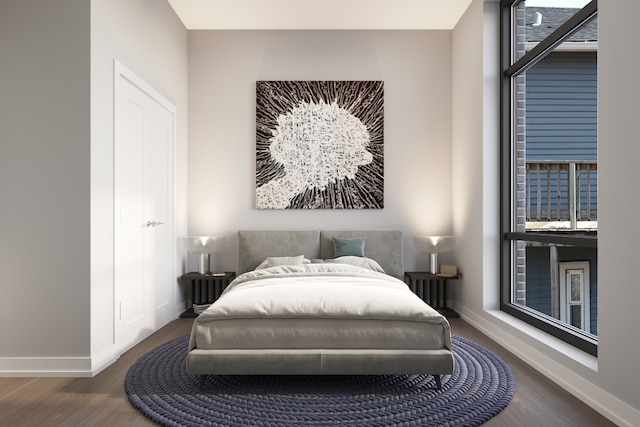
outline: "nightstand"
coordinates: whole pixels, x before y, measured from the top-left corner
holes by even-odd
[[[179,279],[181,285],[186,286],[190,289],[190,296],[191,306],[179,317],[197,317],[201,311],[205,307],[213,303],[222,293],[227,286],[235,277],[235,272],[225,272],[221,274],[202,274],[195,272],[183,274]]]
[[[405,272],[404,279],[410,289],[424,301],[446,317],[459,317],[459,314],[447,306],[447,289],[449,280],[458,280],[461,276],[441,276],[426,272]]]

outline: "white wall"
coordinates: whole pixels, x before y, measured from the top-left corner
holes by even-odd
[[[46,2],[35,0],[7,0],[0,3],[0,272],[0,372],[18,369],[26,364],[31,367],[46,364],[57,369],[65,369],[63,357],[77,357],[78,363],[87,365],[89,353],[90,243],[89,203],[90,199],[89,170],[90,143],[89,3],[81,0]],[[26,356],[34,358],[28,361],[22,360]]]
[[[475,310],[481,311],[489,301],[484,300],[485,294],[498,293],[498,283],[496,274],[498,270],[498,254],[497,229],[499,225],[497,173],[498,137],[495,133],[498,125],[497,107],[489,102],[497,95],[497,88],[491,78],[499,64],[489,58],[484,45],[490,43],[483,36],[483,1],[474,1],[459,22],[453,34],[453,155],[456,160],[452,165],[454,234],[459,237],[455,258],[463,270],[463,275],[457,286],[453,287],[454,301],[471,301]],[[489,68],[485,76],[485,67]]]
[[[189,31],[189,234],[219,234],[227,236],[224,252],[213,261],[216,269],[235,270],[235,233],[239,229],[395,228],[405,232],[405,265],[407,270],[426,267],[426,256],[414,253],[412,237],[417,234],[449,234],[451,228],[451,31],[296,31]],[[259,80],[384,80],[385,201],[382,210],[255,210],[255,83]]]
[[[640,224],[638,220],[640,209],[640,90],[640,30],[637,23],[640,18],[640,4],[634,0],[623,0],[614,2],[599,2],[599,69],[599,173],[600,177],[599,252],[599,326],[599,358],[597,382],[637,410],[636,425],[640,425],[640,309]]]
[[[177,144],[175,156],[176,168],[177,236],[186,233],[186,192],[188,91],[187,86],[187,31],[167,2],[154,0],[92,0],[91,17],[91,244],[91,349],[93,357],[93,371],[99,370],[117,351],[113,346],[114,305],[113,296],[114,283],[113,274],[113,118],[114,58],[117,59],[177,106]],[[184,295],[178,295],[175,311],[178,315],[184,305]],[[176,271],[178,276],[182,269],[182,256],[178,253]]]
[[[599,234],[599,354],[597,359],[585,354],[498,311],[499,225],[497,103],[498,98],[497,47],[499,24],[499,8],[497,0],[475,0],[454,30],[453,45],[454,174],[454,232],[461,238],[456,257],[465,272],[455,296],[455,307],[466,319],[557,383],[620,425],[640,426],[640,321],[637,308],[640,303],[640,232],[636,215],[640,207],[639,174],[640,152],[639,148],[640,86],[637,76],[640,71],[640,38],[636,22],[640,16],[638,3],[632,0],[599,3],[599,169],[600,173]],[[481,164],[474,159],[484,159]]]
[[[113,59],[118,58],[170,99],[178,106],[178,211],[179,233],[186,231],[187,32],[168,4],[152,0],[95,0],[90,2],[79,0],[36,1],[12,0],[0,2],[0,160],[0,269],[3,273],[0,285],[0,371],[3,375],[91,375],[115,357],[113,347]]]

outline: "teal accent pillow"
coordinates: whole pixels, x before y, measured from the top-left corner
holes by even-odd
[[[336,238],[332,238],[334,247],[334,258],[345,256],[353,256],[364,257],[365,237],[351,238]]]

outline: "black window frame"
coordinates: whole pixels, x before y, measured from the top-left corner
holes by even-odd
[[[597,236],[571,236],[556,234],[515,232],[511,229],[513,196],[512,187],[512,176],[513,156],[512,151],[513,123],[512,79],[534,65],[579,29],[597,17],[597,0],[593,0],[528,52],[512,63],[513,41],[512,20],[512,8],[524,0],[501,0],[500,23],[500,65],[501,69],[500,106],[501,111],[500,118],[501,145],[500,162],[500,187],[501,201],[500,218],[502,234],[500,256],[501,264],[500,268],[501,282],[500,309],[505,312],[596,357],[598,347],[597,340],[589,334],[581,333],[554,319],[522,306],[512,303],[512,245],[514,241],[523,241],[562,244],[583,247],[597,248]]]

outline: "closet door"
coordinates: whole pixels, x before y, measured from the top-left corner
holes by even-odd
[[[115,344],[122,349],[131,347],[173,319],[175,277],[173,273],[175,248],[173,211],[173,157],[175,108],[147,85],[124,67],[116,63],[114,170],[115,243],[114,248]]]

